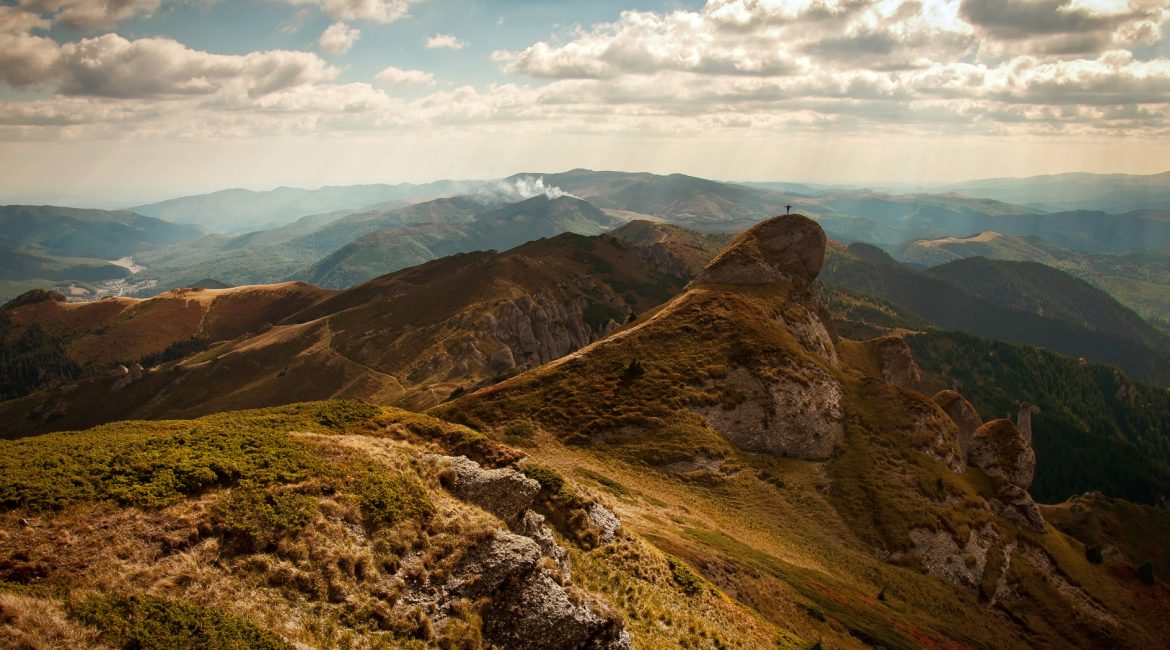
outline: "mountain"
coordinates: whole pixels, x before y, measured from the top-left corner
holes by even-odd
[[[1004,281],[1015,282],[1016,286],[978,288],[982,296],[939,274],[914,269],[901,264],[876,247],[854,243],[843,249],[830,248],[825,267],[824,281],[892,303],[940,329],[966,332],[974,335],[1041,346],[1057,352],[1117,365],[1133,377],[1161,385],[1170,384],[1170,352],[1164,342],[1166,337],[1102,292],[1070,277],[1014,263],[987,261],[977,263],[981,269],[1009,269],[987,275]],[[1059,291],[1070,291],[1091,301],[1082,309],[1075,305],[1065,305],[1051,313],[1042,313],[1042,307],[1060,303]],[[962,267],[957,267],[955,275],[960,276]]]
[[[992,232],[985,232],[964,237],[916,240],[894,248],[893,253],[900,260],[913,264],[932,266],[964,258],[979,256],[994,259],[1017,261],[1032,261],[1063,270],[1100,288],[1146,319],[1162,325],[1170,325],[1170,251],[1133,254],[1093,254],[1067,250],[1036,237],[1020,237]]]
[[[200,352],[212,344],[262,330],[330,295],[328,291],[298,283],[218,289],[183,289],[166,292],[146,300],[127,298],[109,298],[91,302],[67,303],[61,294],[35,290],[0,307],[0,388],[0,399],[19,397],[56,382],[67,381],[94,374],[108,375],[116,385],[134,364],[150,365]]]
[[[543,194],[523,201],[476,213],[463,223],[453,223],[453,219],[442,219],[435,223],[384,228],[363,236],[319,261],[301,276],[308,281],[326,287],[342,288],[351,286],[380,275],[456,253],[490,249],[504,250],[537,238],[554,236],[567,232],[586,235],[599,234],[625,222],[604,212],[585,201],[567,195],[551,199]],[[335,230],[339,224],[335,224],[327,230]]]
[[[985,339],[954,332],[929,332],[906,338],[923,370],[936,376],[935,389],[958,387],[984,417],[1008,417],[1016,420],[1022,411],[1036,410],[1027,414],[1038,459],[1032,493],[1043,502],[1056,503],[1091,490],[1134,502],[1157,505],[1170,497],[1170,392],[1131,380],[1115,368],[1061,355],[1038,348]]]
[[[1156,328],[1103,291],[1062,271],[1039,263],[995,260],[977,257],[958,260],[932,268],[929,273],[984,299],[1017,311],[1037,314],[1094,331],[1113,333],[1155,349],[1170,347],[1170,336]]]
[[[194,224],[216,232],[233,233],[287,224],[305,216],[345,210],[354,210],[378,204],[403,204],[462,192],[480,183],[475,181],[452,181],[444,180],[419,185],[409,184],[387,185],[381,184],[334,187],[328,186],[313,190],[283,187],[268,191],[255,191],[243,189],[227,189],[207,194],[183,197],[132,208],[135,212],[172,222]],[[381,205],[383,209],[397,205]]]
[[[1038,459],[1026,431],[1007,420],[984,422],[961,395],[949,391],[930,397],[913,389],[923,378],[905,341],[891,336],[860,343],[839,338],[815,292],[827,245],[822,228],[794,214],[764,222],[734,240],[708,263],[680,295],[567,357],[475,389],[420,414],[350,401],[304,403],[183,420],[117,422],[91,429],[0,442],[0,598],[8,637],[127,646],[145,637],[166,646],[283,648],[303,646],[476,647],[626,650],[636,647],[937,647],[1155,647],[1170,634],[1170,593],[1159,575],[1167,533],[1157,512],[1085,499],[1043,509],[1028,494]],[[395,312],[442,312],[450,300],[469,305],[494,278],[541,278],[547,289],[570,290],[556,269],[598,268],[591,255],[619,269],[620,254],[660,260],[663,248],[639,252],[618,237],[564,235],[520,248],[556,246],[544,257],[479,252],[432,262],[344,292],[305,310],[306,325],[336,313],[335,333],[371,332]],[[462,297],[430,287],[429,300],[400,301],[465,264]],[[223,376],[191,375],[185,389],[212,395]],[[165,400],[150,375],[123,388],[122,400],[132,400],[139,384]],[[203,366],[241,362],[239,348],[198,361]],[[394,312],[358,312],[380,297]],[[659,239],[639,223],[629,238]],[[1128,528],[1112,526],[1119,513],[1134,514]],[[296,375],[286,391],[313,382]],[[305,352],[289,347],[285,361]]]
[[[34,279],[45,281],[65,281],[69,280],[88,281],[112,280],[128,277],[133,274],[123,266],[100,260],[81,258],[59,257],[25,252],[17,248],[0,246],[0,280],[14,281]]]
[[[1166,636],[1156,612],[1165,593],[1142,586],[1135,568],[1142,558],[1115,557],[1106,568],[1089,562],[1081,544],[1051,526],[1027,493],[1036,457],[1023,433],[1005,419],[984,423],[944,395],[936,400],[908,389],[920,376],[905,344],[893,337],[861,343],[835,338],[812,288],[825,248],[824,233],[809,220],[794,215],[765,222],[745,234],[719,255],[684,293],[632,327],[559,360],[433,408],[429,414],[516,441],[535,463],[588,478],[614,496],[614,511],[627,529],[669,552],[767,622],[828,646],[933,647],[1130,646]]]
[[[1072,173],[1022,178],[998,178],[971,181],[952,186],[952,190],[973,196],[992,198],[1009,202],[1040,206],[1054,210],[1103,210],[1110,213],[1120,213],[1142,210],[1170,211],[1170,171],[1158,174],[1144,175]]]
[[[17,249],[30,254],[62,257],[113,260],[129,256],[153,247],[196,239],[202,235],[196,228],[177,225],[132,212],[83,209],[49,206],[32,206],[10,205],[0,207],[0,246]]]
[[[102,377],[0,403],[0,433],[7,436],[85,426],[122,418],[187,417],[222,410],[334,397],[356,398],[425,407],[478,383],[547,362],[574,351],[657,306],[681,290],[722,241],[652,224],[633,224],[610,235],[590,237],[568,234],[532,242],[502,253],[490,251],[459,254],[393,273],[325,298],[253,334],[157,360],[161,363],[117,391],[117,401],[109,398],[117,378]],[[617,236],[641,239],[643,243],[629,244]],[[647,231],[661,228],[659,236],[647,236]],[[244,292],[247,286],[225,291]]]

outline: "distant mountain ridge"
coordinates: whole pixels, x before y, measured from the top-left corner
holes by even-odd
[[[287,187],[266,191],[258,191],[236,188],[198,195],[177,198],[131,208],[135,212],[177,223],[190,223],[218,232],[241,232],[267,226],[286,224],[300,217],[346,209],[352,210],[393,201],[399,205],[415,200],[460,193],[478,185],[479,181],[441,180],[422,184],[328,186],[313,190]]]

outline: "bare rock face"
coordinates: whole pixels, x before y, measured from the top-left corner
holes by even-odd
[[[933,401],[940,406],[955,424],[958,430],[958,443],[963,457],[966,459],[974,433],[983,423],[981,416],[972,404],[958,393],[952,390],[943,390],[933,396]]]
[[[1046,526],[1037,506],[1027,491],[1034,477],[1036,460],[1033,448],[1010,420],[1000,419],[983,424],[974,434],[968,453],[968,463],[982,470],[995,481],[997,493],[995,505],[1000,514],[1020,524],[1038,531],[1044,531]]]
[[[587,299],[579,298],[563,303],[542,294],[532,296],[523,295],[499,305],[481,316],[475,326],[476,330],[492,337],[498,342],[498,346],[492,353],[488,363],[493,371],[500,372],[516,367],[530,367],[549,362],[594,342],[620,325],[611,319],[595,332],[586,321],[584,314],[589,305]],[[629,313],[629,306],[622,303],[609,305],[621,313]]]
[[[773,218],[758,224],[739,236],[734,242],[709,264],[699,278],[699,282],[750,285],[765,284],[780,280],[787,280],[798,286],[807,286],[816,278],[822,267],[827,239],[823,229],[814,221],[802,215],[785,215]]]
[[[834,367],[839,365],[839,358],[836,346],[836,337],[832,327],[831,317],[826,319],[827,310],[811,294],[799,296],[799,299],[790,301],[777,317],[784,325],[802,347],[815,354]]]
[[[444,480],[445,487],[456,497],[490,512],[511,525],[519,523],[540,490],[540,484],[517,471],[505,468],[497,469],[484,469],[477,463],[463,456],[455,457],[434,457],[443,468],[452,471]]]
[[[782,375],[775,377],[758,377],[746,368],[733,368],[724,380],[730,388],[745,397],[733,406],[715,405],[703,411],[708,425],[741,449],[805,459],[826,459],[844,439],[843,388],[824,368],[809,364],[800,367],[800,372],[805,375],[800,381]]]
[[[590,523],[599,531],[599,541],[603,544],[608,544],[614,541],[621,527],[621,523],[618,517],[614,513],[604,506],[599,503],[594,503],[587,512]]]
[[[1030,445],[1033,441],[1032,417],[1041,413],[1041,409],[1036,405],[1028,403],[1024,403],[1020,407],[1017,418],[1017,427]]]
[[[890,336],[876,339],[873,343],[876,347],[879,364],[884,380],[889,384],[903,388],[912,388],[918,385],[922,379],[922,372],[914,360],[910,348],[901,337]]]

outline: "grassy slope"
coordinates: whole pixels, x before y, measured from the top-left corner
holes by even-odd
[[[131,639],[145,639],[148,647],[287,647],[291,643],[322,647],[478,647],[486,601],[457,603],[451,623],[435,627],[422,610],[400,599],[402,566],[412,585],[442,580],[474,543],[503,525],[491,515],[449,497],[419,458],[425,452],[462,453],[487,463],[509,463],[521,456],[471,430],[415,414],[350,402],[331,402],[222,414],[194,421],[123,422],[92,429],[0,443],[0,535],[11,541],[0,552],[0,600],[7,613],[0,626],[13,635],[99,640],[131,648]],[[637,536],[623,535],[618,542],[592,549],[569,544],[575,584],[598,593],[624,616],[638,648],[673,648],[693,643],[708,647],[794,647],[799,639],[744,610]],[[562,488],[592,502],[571,475]]]
[[[1017,309],[1013,301],[1021,294],[1044,295],[1045,288],[1033,289],[1025,283],[1001,304],[1002,295],[982,297],[943,278],[899,264],[883,252],[868,245],[851,245],[845,250],[830,250],[822,278],[827,282],[880,298],[900,306],[940,328],[1045,347],[1061,353],[1087,357],[1093,360],[1117,364],[1128,373],[1142,380],[1162,384],[1170,384],[1170,351],[1140,339],[1164,340],[1163,336],[1105,296],[1098,294],[1097,305],[1112,305],[1105,317],[1093,313],[1093,330],[1080,325],[1086,314],[1078,314],[1076,319],[1053,318],[1027,309]],[[1133,321],[1124,332],[1114,331],[1110,325],[1120,321]],[[1093,291],[1088,286],[1078,286],[1078,292]]]
[[[656,270],[659,258],[645,259],[645,251],[612,238],[563,235],[533,242],[504,253],[477,253],[454,256],[383,277],[326,299],[271,329],[214,346],[159,369],[121,392],[118,400],[109,400],[109,382],[84,384],[68,394],[42,394],[2,405],[4,435],[82,427],[129,417],[193,417],[217,410],[254,407],[332,397],[357,397],[381,403],[437,403],[458,388],[493,378],[498,371],[467,353],[469,343],[489,356],[500,343],[479,324],[507,302],[544,296],[560,306],[583,301],[583,318],[597,336],[611,319],[621,323],[632,313],[642,313],[669,299],[684,286],[695,266],[705,262],[713,245],[703,237],[663,243],[663,248],[680,250],[681,267],[665,272]],[[429,366],[434,359],[447,359],[442,365]]]
[[[907,548],[910,528],[948,529],[961,536],[975,526],[994,525],[1002,535],[1044,550],[1065,573],[1118,616],[1130,610],[1132,584],[1101,573],[1085,561],[1075,542],[1054,531],[1040,536],[1021,532],[991,518],[979,505],[990,487],[976,470],[956,476],[919,450],[924,441],[912,422],[922,398],[865,377],[873,362],[865,345],[843,343],[844,368],[829,370],[847,386],[847,438],[842,452],[825,464],[740,452],[707,426],[693,409],[736,399],[719,386],[734,359],[749,359],[765,372],[784,372],[794,357],[817,364],[772,317],[784,304],[784,288],[776,286],[730,292],[715,287],[694,289],[641,324],[562,360],[432,410],[436,414],[498,431],[521,419],[540,433],[524,448],[542,463],[597,480],[600,488],[611,490],[626,523],[680,557],[761,616],[838,647],[877,643],[886,647],[1023,646],[1031,634],[1057,644],[1092,645],[1102,632],[1070,615],[1051,585],[1020,565],[1010,571],[1020,596],[996,607],[1020,624],[1008,626],[980,600],[917,572],[913,561],[889,564],[879,554]],[[1136,621],[1122,633],[1133,643],[1163,633]],[[699,458],[721,461],[679,474],[667,466]],[[646,373],[633,381],[623,380],[623,369],[635,358]]]

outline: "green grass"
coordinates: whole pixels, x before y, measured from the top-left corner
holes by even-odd
[[[93,597],[70,606],[70,614],[79,620],[98,629],[102,641],[115,647],[137,650],[234,650],[246,648],[252,650],[291,650],[292,646],[273,634],[245,620],[205,608],[144,595],[116,596]]]
[[[0,509],[58,510],[76,503],[104,501],[146,508],[161,508],[218,487],[230,486],[246,479],[258,487],[281,483],[293,483],[322,475],[327,469],[311,444],[291,437],[289,431],[322,431],[352,425],[381,411],[374,407],[354,402],[322,402],[220,414],[192,421],[132,421],[115,423],[80,432],[58,433],[20,440],[0,442],[0,476],[6,477],[0,488]]]

